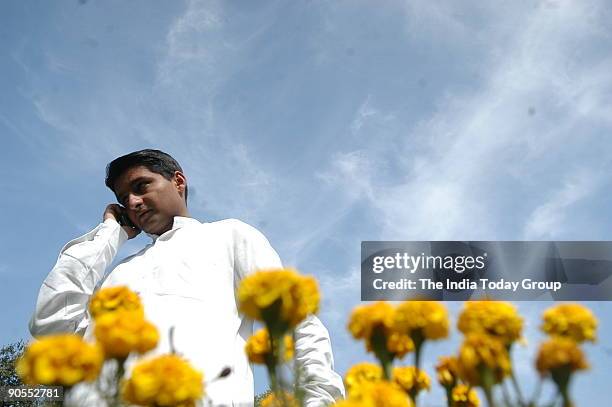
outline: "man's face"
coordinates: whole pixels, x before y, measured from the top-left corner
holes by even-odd
[[[186,180],[182,173],[177,171],[172,179],[168,180],[161,175],[153,172],[144,166],[135,166],[125,171],[114,183],[115,193],[119,203],[126,208],[129,218],[137,227],[146,232],[160,235],[172,228],[174,216],[187,216],[186,204],[183,197],[186,185]]]

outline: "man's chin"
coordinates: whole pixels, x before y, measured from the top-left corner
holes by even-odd
[[[160,235],[161,235],[167,231],[172,229],[173,221],[170,221],[168,225],[162,226],[156,223],[151,222],[147,222],[146,224],[141,226],[143,227],[140,229],[149,234]]]
[[[149,234],[153,234],[157,235],[160,233],[156,233],[159,231],[159,226],[157,225],[153,222],[143,222],[145,223],[140,225],[140,229],[144,232]]]

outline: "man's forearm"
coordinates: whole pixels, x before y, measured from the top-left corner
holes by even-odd
[[[87,315],[87,304],[96,286],[103,277],[106,269],[112,262],[120,245],[128,238],[115,221],[106,221],[87,234],[68,243],[62,250],[56,264],[45,279],[38,294],[35,312],[30,321],[29,328],[33,336],[64,332],[74,332],[83,334],[88,324]]]

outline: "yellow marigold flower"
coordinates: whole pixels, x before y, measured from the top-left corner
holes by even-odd
[[[278,313],[272,317],[275,324],[277,319],[287,325],[287,329],[295,326],[309,315],[318,312],[320,296],[316,280],[310,276],[302,276],[292,269],[279,269],[261,270],[243,279],[238,289],[238,296],[241,312],[253,319],[266,322],[267,313]]]
[[[429,390],[431,387],[431,380],[425,371],[421,369],[417,370],[415,366],[407,366],[403,367],[395,367],[392,372],[393,380],[396,383],[407,393],[415,392],[417,394],[423,390]]]
[[[260,401],[260,407],[300,407],[298,400],[291,394],[287,392],[284,393],[284,400],[281,396],[277,398],[275,393],[272,392],[265,397],[265,398]]]
[[[380,330],[384,333],[386,341],[386,347],[389,352],[400,358],[404,356],[405,354],[414,350],[414,345],[411,339],[408,335],[396,331],[394,325],[394,316],[395,310],[393,306],[383,301],[379,301],[374,303],[355,307],[349,319],[348,329],[355,339],[364,339],[366,343],[366,348],[368,352],[372,352],[372,336],[376,330]]]
[[[155,326],[145,320],[139,311],[118,311],[120,312],[107,313],[100,315],[95,321],[94,334],[98,342],[102,347],[107,358],[126,358],[132,352],[144,353],[155,348],[159,340],[159,333]]]
[[[451,405],[454,407],[477,407],[481,404],[477,393],[475,389],[469,387],[463,384],[459,384],[452,389],[451,396],[452,401]]]
[[[596,333],[598,322],[596,318],[588,308],[578,304],[561,304],[548,309],[543,313],[543,323],[541,327],[542,331],[549,335],[567,337],[579,342],[588,341],[596,341]]]
[[[414,335],[422,335],[423,339],[435,340],[448,337],[449,327],[449,320],[447,310],[442,303],[434,301],[406,301],[399,305],[395,313],[395,325],[399,331],[408,333],[414,340]]]
[[[484,301],[469,301],[465,302],[464,308],[459,317],[457,325],[459,331],[466,335],[473,333],[482,333],[497,337],[507,345],[509,345],[521,338],[523,324],[523,320],[517,312],[516,308],[510,303],[498,301],[482,300]]]
[[[144,317],[144,310],[140,299],[138,295],[126,286],[115,286],[101,289],[94,294],[89,303],[89,311],[94,319],[105,313],[120,311],[132,311],[141,313]]]
[[[97,378],[104,360],[102,351],[99,346],[85,342],[80,336],[68,334],[44,336],[28,345],[24,353],[17,361],[16,370],[22,381],[27,384],[72,386],[83,381],[92,381]]]
[[[440,357],[438,360],[438,364],[436,365],[437,379],[440,384],[445,387],[453,387],[456,385],[459,375],[459,367],[457,358],[453,356],[448,356],[444,357]]]
[[[482,379],[481,374],[482,368],[486,368],[493,374],[493,380],[497,383],[510,373],[511,365],[507,350],[503,342],[497,338],[482,334],[469,334],[460,348],[458,360],[461,376],[465,381],[474,386],[482,385]]]
[[[382,301],[379,301],[374,303],[355,307],[350,317],[348,328],[355,339],[364,339],[368,340],[372,335],[372,331],[377,327],[382,327],[384,330],[389,331],[393,328],[393,320],[394,310],[393,306],[386,302]]]
[[[413,407],[413,403],[406,393],[395,383],[384,381],[366,382],[355,388],[349,396],[349,400],[355,402],[359,403],[363,406],[374,407]]]
[[[204,396],[204,375],[192,367],[188,361],[175,354],[168,354],[141,362],[134,367],[130,378],[122,382],[122,397],[127,403],[148,406],[195,406],[195,402]]]
[[[570,372],[587,369],[589,366],[582,351],[576,342],[572,339],[559,337],[554,337],[541,344],[537,358],[536,365],[537,370],[543,375],[559,369],[569,369]]]
[[[406,334],[395,332],[389,332],[387,336],[386,346],[388,351],[401,359],[405,354],[414,351],[414,343],[410,337]]]
[[[347,393],[350,395],[353,389],[362,385],[362,383],[379,381],[383,380],[383,373],[382,368],[378,364],[366,362],[362,362],[354,365],[345,373],[345,382]]]
[[[271,352],[269,335],[267,329],[264,328],[259,330],[248,339],[244,349],[250,362],[258,364],[266,364],[266,358]],[[283,362],[291,360],[294,355],[294,345],[292,335],[284,335],[284,353]]]

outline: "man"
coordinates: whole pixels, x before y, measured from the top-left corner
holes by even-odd
[[[253,374],[244,352],[245,342],[252,333],[253,322],[238,313],[235,291],[244,276],[258,269],[282,267],[279,257],[263,235],[251,226],[234,219],[208,223],[202,223],[190,217],[187,207],[187,180],[179,164],[169,155],[161,151],[148,149],[131,153],[116,159],[107,166],[106,184],[115,194],[120,204],[109,204],[104,211],[102,223],[89,233],[68,243],[61,251],[57,263],[45,280],[40,290],[34,314],[30,322],[30,330],[33,336],[62,332],[75,332],[92,339],[92,321],[87,309],[89,299],[98,287],[125,285],[140,294],[147,318],[158,327],[162,337],[154,354],[167,353],[172,348],[167,332],[173,327],[173,347],[207,375],[207,395],[214,405],[248,405],[253,403]],[[343,396],[342,380],[333,370],[333,360],[328,332],[315,316],[311,316],[296,328],[295,356],[309,381],[304,385],[306,406],[326,405]],[[104,277],[122,243],[139,234],[142,229],[153,241],[134,255],[125,259]],[[233,372],[227,378],[210,381],[229,365]],[[124,213],[130,221],[124,219],[118,223]]]

